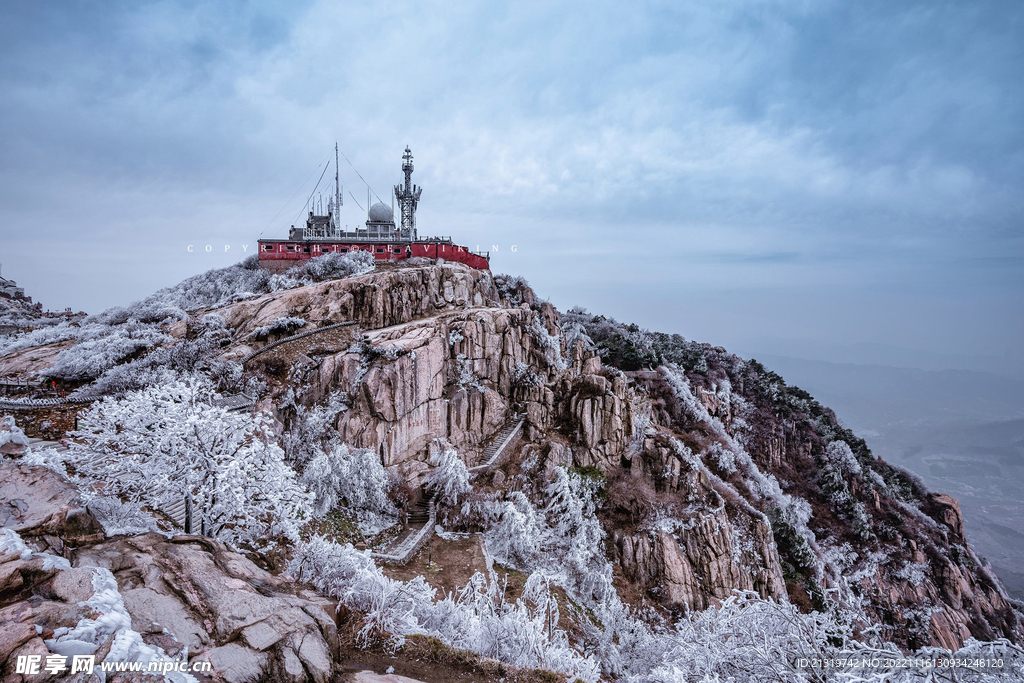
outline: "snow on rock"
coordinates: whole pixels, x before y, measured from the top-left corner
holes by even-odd
[[[268,327],[281,318],[300,317],[313,326],[355,320],[369,330],[396,325],[451,310],[483,305],[500,298],[489,273],[451,262],[442,266],[411,268],[374,272],[299,288],[279,291],[223,306],[217,310],[242,339],[260,327]]]
[[[168,539],[153,533],[139,536],[113,539],[79,552],[77,562],[109,569],[117,576],[124,604],[146,642],[164,643],[165,650],[176,652],[186,647],[190,661],[209,661],[228,680],[244,680],[247,672],[253,671],[271,680],[294,681],[328,681],[333,671],[336,631],[333,619],[334,605],[327,599],[256,567],[250,560],[211,539],[190,536]]]
[[[4,416],[0,416],[0,455],[22,455],[28,447],[29,443],[22,429],[17,426],[13,416],[8,415]]]
[[[8,577],[0,596],[4,608],[1,613],[14,619],[14,623],[0,624],[15,629],[14,648],[7,651],[6,671],[17,658],[27,650],[64,655],[94,655],[97,662],[175,660],[159,647],[144,642],[141,635],[135,631],[114,577],[109,570],[95,567],[72,567],[66,559],[45,553],[32,552],[14,531],[6,528],[0,541],[0,573]],[[172,683],[194,683],[197,679],[187,674],[169,671],[163,679]],[[18,603],[17,596],[37,595],[33,602],[23,603],[20,609],[10,610],[11,603]],[[101,681],[105,679],[103,672],[96,668],[95,673]],[[36,588],[44,582],[47,587],[44,591]]]
[[[31,550],[14,531],[5,530],[0,540],[0,670],[11,671],[18,653],[94,654],[99,661],[187,660],[192,663],[209,661],[224,681],[263,680],[326,683],[334,674],[336,638],[332,602],[265,572],[217,542],[192,537],[192,542],[173,542],[155,534],[111,540],[78,552],[75,568],[63,558]],[[179,683],[196,679],[173,671],[165,679]]]

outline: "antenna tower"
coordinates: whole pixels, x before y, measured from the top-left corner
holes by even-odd
[[[415,213],[422,190],[423,189],[411,183],[411,175],[414,169],[411,149],[407,145],[403,158],[404,185],[395,185],[395,196],[398,201],[401,212],[401,234],[403,238],[415,240],[417,236],[415,222]]]

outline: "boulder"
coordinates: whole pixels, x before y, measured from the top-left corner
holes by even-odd
[[[181,536],[171,539],[152,533],[139,536],[116,538],[79,552],[77,562],[109,569],[117,580],[133,625],[146,642],[160,643],[168,652],[187,645],[190,658],[208,662],[225,680],[235,683],[257,680],[324,682],[332,679],[337,652],[337,633],[334,621],[335,603],[286,579],[269,574],[243,556],[210,539],[196,536]]]
[[[28,544],[70,557],[71,548],[95,542],[105,537],[102,526],[85,507],[75,487],[59,474],[45,467],[25,465],[5,459],[0,461],[0,527],[15,530]]]

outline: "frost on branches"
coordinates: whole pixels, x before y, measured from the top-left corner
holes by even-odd
[[[295,472],[283,461],[283,451],[268,439],[268,424],[260,414],[233,413],[212,405],[213,391],[208,381],[194,376],[98,402],[79,417],[79,427],[64,459],[85,489],[99,490],[124,502],[160,507],[185,499],[186,505],[186,532],[208,535],[236,547],[244,543],[257,549],[278,536],[297,539],[297,528],[310,514],[310,496],[296,480]]]
[[[385,576],[372,560],[370,554],[315,538],[309,542],[299,544],[288,570],[299,580],[307,581],[351,609],[366,613],[364,624],[358,635],[360,645],[383,640],[395,648],[401,647],[409,635],[430,635],[451,647],[470,651],[523,668],[544,668],[587,683],[596,683],[600,678],[596,662],[572,648],[566,632],[559,628],[559,612],[550,592],[550,584],[539,577],[529,578],[522,598],[514,602],[506,601],[495,577],[476,573],[466,586],[437,600],[436,591],[421,576],[409,581],[398,581]]]
[[[423,478],[426,489],[433,492],[438,503],[454,507],[458,504],[459,500],[472,490],[468,469],[453,447],[445,443],[442,448],[431,454],[430,465],[434,468]]]
[[[298,406],[295,414],[281,440],[288,461],[299,473],[299,481],[307,487],[313,495],[313,513],[320,517],[335,509],[341,509],[354,521],[364,535],[371,536],[397,522],[398,511],[390,497],[393,483],[374,449],[352,447],[340,441],[335,425],[339,415],[348,408],[345,395],[339,392],[330,396],[325,402],[308,407]]]
[[[314,511],[319,517],[338,507],[346,509],[365,535],[372,535],[393,524],[397,516],[397,510],[388,495],[391,481],[375,450],[367,448],[353,448],[343,443],[337,443],[325,451],[320,451],[307,464],[300,477],[300,482],[306,485],[314,496]]]

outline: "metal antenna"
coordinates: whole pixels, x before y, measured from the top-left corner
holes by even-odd
[[[401,230],[403,238],[417,240],[415,221],[415,212],[423,189],[411,183],[411,175],[414,169],[413,164],[413,157],[408,144],[403,157],[404,186],[400,185],[395,186],[394,193],[398,200],[401,213]]]
[[[335,201],[337,206],[339,207],[343,205],[343,195],[340,189],[339,168],[339,154],[337,140],[335,147],[336,165],[336,184]]]

